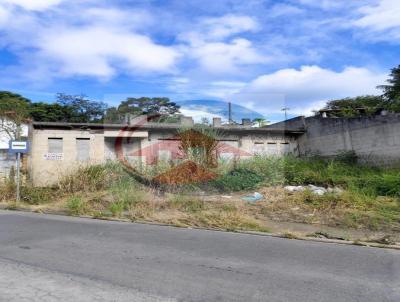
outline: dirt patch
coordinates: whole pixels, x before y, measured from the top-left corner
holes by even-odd
[[[172,168],[168,171],[159,175],[154,178],[154,181],[162,184],[175,185],[185,184],[206,182],[215,179],[217,176],[217,174],[194,162],[190,161],[187,161],[177,166]]]

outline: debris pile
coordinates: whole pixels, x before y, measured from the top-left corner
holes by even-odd
[[[338,187],[331,188],[331,187],[326,188],[317,186],[310,184],[306,186],[285,186],[284,189],[290,192],[299,192],[303,191],[307,189],[311,191],[313,193],[321,196],[327,193],[341,194],[344,191]]]
[[[199,183],[209,181],[216,178],[219,175],[192,161],[187,161],[183,163],[172,168],[166,172],[156,176],[153,180],[158,183],[173,185],[182,184]]]

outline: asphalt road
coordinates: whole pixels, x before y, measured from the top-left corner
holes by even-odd
[[[350,301],[400,301],[400,252],[392,250],[302,241],[260,236],[137,224],[113,222],[28,213],[0,211],[0,301],[242,301],[294,301],[299,302]]]

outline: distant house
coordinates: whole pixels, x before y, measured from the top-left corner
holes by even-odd
[[[9,144],[10,139],[12,139],[11,135],[6,130],[12,129],[15,127],[12,122],[2,119],[0,123],[0,180],[4,179],[4,178],[9,176],[10,170],[15,164],[15,155],[8,152]],[[28,136],[28,125],[22,125],[22,139],[26,139]]]

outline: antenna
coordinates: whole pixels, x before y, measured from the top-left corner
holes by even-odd
[[[280,110],[283,111],[284,111],[285,116],[285,120],[287,120],[287,111],[291,110],[289,109],[291,108],[285,107]]]

